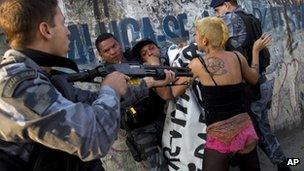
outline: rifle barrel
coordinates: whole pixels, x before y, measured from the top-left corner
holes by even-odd
[[[126,64],[116,64],[105,66],[100,66],[94,69],[90,70],[83,71],[78,73],[66,74],[65,76],[69,83],[70,82],[75,82],[79,81],[83,82],[90,81],[94,80],[95,77],[104,77],[112,72],[117,71],[134,78],[153,77],[157,79],[164,79],[165,77],[164,69],[171,70],[175,73],[177,77],[181,77],[183,76],[187,77],[191,77],[194,75],[193,74],[189,68],[173,67],[162,66],[146,65],[134,64],[130,64],[124,63]]]

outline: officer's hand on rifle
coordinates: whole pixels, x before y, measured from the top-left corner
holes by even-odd
[[[114,89],[119,95],[120,96],[124,95],[126,93],[127,89],[127,81],[131,78],[126,75],[116,71],[107,75],[103,80],[101,84],[103,85],[107,85]]]
[[[148,88],[154,87],[158,87],[165,86],[175,81],[176,80],[175,73],[173,71],[165,69],[164,71],[166,76],[165,79],[161,80],[156,80],[152,77],[145,77],[144,79],[146,83]]]

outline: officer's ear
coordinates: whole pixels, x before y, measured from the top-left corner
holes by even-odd
[[[102,51],[101,42],[100,42],[96,45],[96,49],[98,54],[102,59]]]
[[[49,39],[53,36],[52,31],[50,25],[46,22],[41,22],[38,26],[39,31],[42,37],[46,39]]]
[[[100,58],[102,58],[102,53],[100,49],[99,51],[97,51]]]
[[[205,36],[202,40],[203,45],[206,46],[208,45],[209,41]]]

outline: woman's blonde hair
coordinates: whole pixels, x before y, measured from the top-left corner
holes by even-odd
[[[204,37],[208,39],[208,43],[213,47],[224,47],[229,37],[228,33],[228,29],[225,23],[221,18],[217,17],[206,17],[204,18],[199,20],[195,22],[195,25],[197,32],[201,38],[205,38]]]

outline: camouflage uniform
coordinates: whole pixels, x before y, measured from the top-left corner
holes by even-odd
[[[98,96],[91,94],[87,94],[83,91],[75,89],[76,96],[78,92],[82,92],[77,96],[78,101],[83,101],[87,100],[93,103],[89,105],[84,103],[74,103],[64,98],[54,87],[50,82],[47,76],[39,67],[35,62],[20,52],[15,50],[9,50],[5,54],[1,62],[0,69],[0,84],[1,88],[0,109],[0,129],[1,133],[0,138],[0,150],[4,151],[12,156],[19,158],[23,161],[28,162],[31,153],[33,149],[33,142],[37,142],[47,147],[60,150],[77,156],[84,161],[88,161],[100,158],[106,155],[111,145],[116,139],[120,121],[120,100],[118,95],[110,86],[101,86]],[[143,89],[132,95],[131,99],[138,98],[145,95],[148,89]]]
[[[286,158],[283,152],[277,139],[271,131],[269,123],[267,110],[269,109],[269,105],[268,105],[271,101],[273,87],[272,82],[267,81],[264,73],[260,76],[260,80],[264,80],[260,86],[261,98],[255,102],[251,103],[251,113],[253,118],[256,123],[256,128],[260,138],[259,141],[259,146],[266,154],[269,158],[273,164],[278,164],[284,161]],[[230,40],[233,47],[238,47],[242,45],[246,38],[247,33],[246,32],[246,27],[244,22],[240,16],[236,12],[244,10],[239,6],[232,12],[229,12],[220,17],[224,20],[228,27]]]

